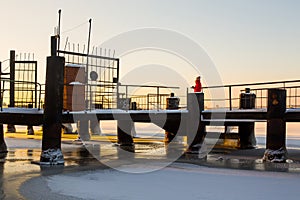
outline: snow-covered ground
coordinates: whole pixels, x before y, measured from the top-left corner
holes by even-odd
[[[299,187],[300,181],[300,175],[296,174],[264,172],[207,168],[189,164],[179,164],[177,163],[155,172],[139,174],[133,174],[112,170],[102,170],[85,172],[63,175],[56,175],[47,177],[47,183],[52,192],[63,195],[86,199],[121,200],[148,200],[161,199],[182,200],[186,199],[191,200],[215,200],[217,199],[228,200],[241,199],[246,200],[269,199],[273,200],[292,199],[299,199],[300,193]],[[124,166],[124,168],[138,169],[142,166]]]

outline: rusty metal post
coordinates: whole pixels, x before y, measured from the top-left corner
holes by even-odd
[[[44,116],[43,131],[42,146],[41,163],[50,164],[60,164],[64,163],[63,158],[61,151],[61,135],[62,121],[63,99],[64,69],[65,61],[64,57],[60,57],[56,55],[57,43],[57,39],[53,35],[51,38],[51,56],[47,58],[46,80],[45,95],[45,103]]]
[[[166,109],[172,110],[176,110],[179,109],[179,98],[174,96],[174,93],[171,93],[170,98],[169,96],[166,100]],[[168,132],[170,131],[165,131],[165,142],[168,143],[172,141],[176,135],[176,133]]]
[[[4,137],[4,133],[3,124],[0,124],[0,153],[7,153],[7,148]]]
[[[267,139],[266,150],[263,159],[264,161],[277,162],[285,162],[287,154],[286,145],[286,122],[284,117],[286,110],[286,89],[268,89],[268,104],[267,117],[268,115],[267,124]]]
[[[204,109],[204,93],[189,93],[187,103],[188,101],[187,107],[188,111],[187,128],[188,126],[187,138],[187,142],[189,146],[187,150],[187,153],[199,153],[200,148],[203,143],[205,136],[205,125],[201,120],[201,113]]]

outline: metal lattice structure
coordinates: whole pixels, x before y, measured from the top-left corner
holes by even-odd
[[[84,67],[85,75],[85,80],[83,84],[85,85],[85,109],[91,110],[92,109],[107,109],[116,108],[116,105],[118,89],[117,86],[119,78],[119,58],[114,58],[114,54],[111,50],[94,48],[92,52],[93,53],[89,54],[75,52],[75,47],[73,44],[73,51],[70,50],[70,45],[68,51],[57,50],[57,52],[60,56],[64,56],[66,65],[76,65]]]
[[[9,71],[5,73],[2,73],[1,82],[1,92],[2,102],[10,107],[23,107],[36,108],[40,108],[40,103],[41,85],[37,81],[37,61],[34,60],[34,54],[23,54],[16,55],[14,51],[10,51],[10,58]]]

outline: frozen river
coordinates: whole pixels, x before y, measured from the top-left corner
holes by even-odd
[[[160,200],[165,200],[169,199],[176,200],[182,200],[186,199],[193,200],[227,200],[242,199],[246,200],[261,199],[279,200],[286,199],[299,199],[300,192],[299,188],[300,180],[300,174],[296,174],[252,171],[242,170],[218,169],[210,168],[187,164],[175,163],[163,169],[149,173],[140,173],[138,174],[126,173],[110,169],[104,170],[99,170],[41,177],[31,180],[21,189],[28,194],[33,193],[40,188],[45,191],[44,187],[49,191],[43,194],[46,200],[55,194],[61,195],[65,198],[105,200],[151,200],[155,199]],[[146,166],[128,165],[122,167],[131,169],[137,170]],[[35,186],[34,188],[29,186]]]

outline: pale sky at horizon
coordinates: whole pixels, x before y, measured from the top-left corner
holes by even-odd
[[[39,63],[39,71],[44,74],[46,56],[50,55],[50,37],[53,33],[58,20],[58,10],[62,8],[62,44],[67,36],[73,42],[82,44],[87,42],[88,20],[92,17],[92,44],[96,46],[118,34],[136,29],[147,27],[154,27],[176,31],[188,37],[204,48],[215,64],[224,84],[258,82],[299,79],[300,69],[300,27],[299,23],[300,15],[300,1],[294,0],[281,1],[277,0],[197,0],[184,1],[174,0],[136,0],[114,1],[90,0],[86,1],[58,0],[31,0],[23,1],[12,0],[8,1],[1,1],[0,8],[1,35],[0,42],[0,62],[9,57],[9,50],[14,49],[18,53],[34,53]],[[86,23],[70,32],[63,32],[84,22]],[[129,67],[130,62],[124,62],[123,68]]]

